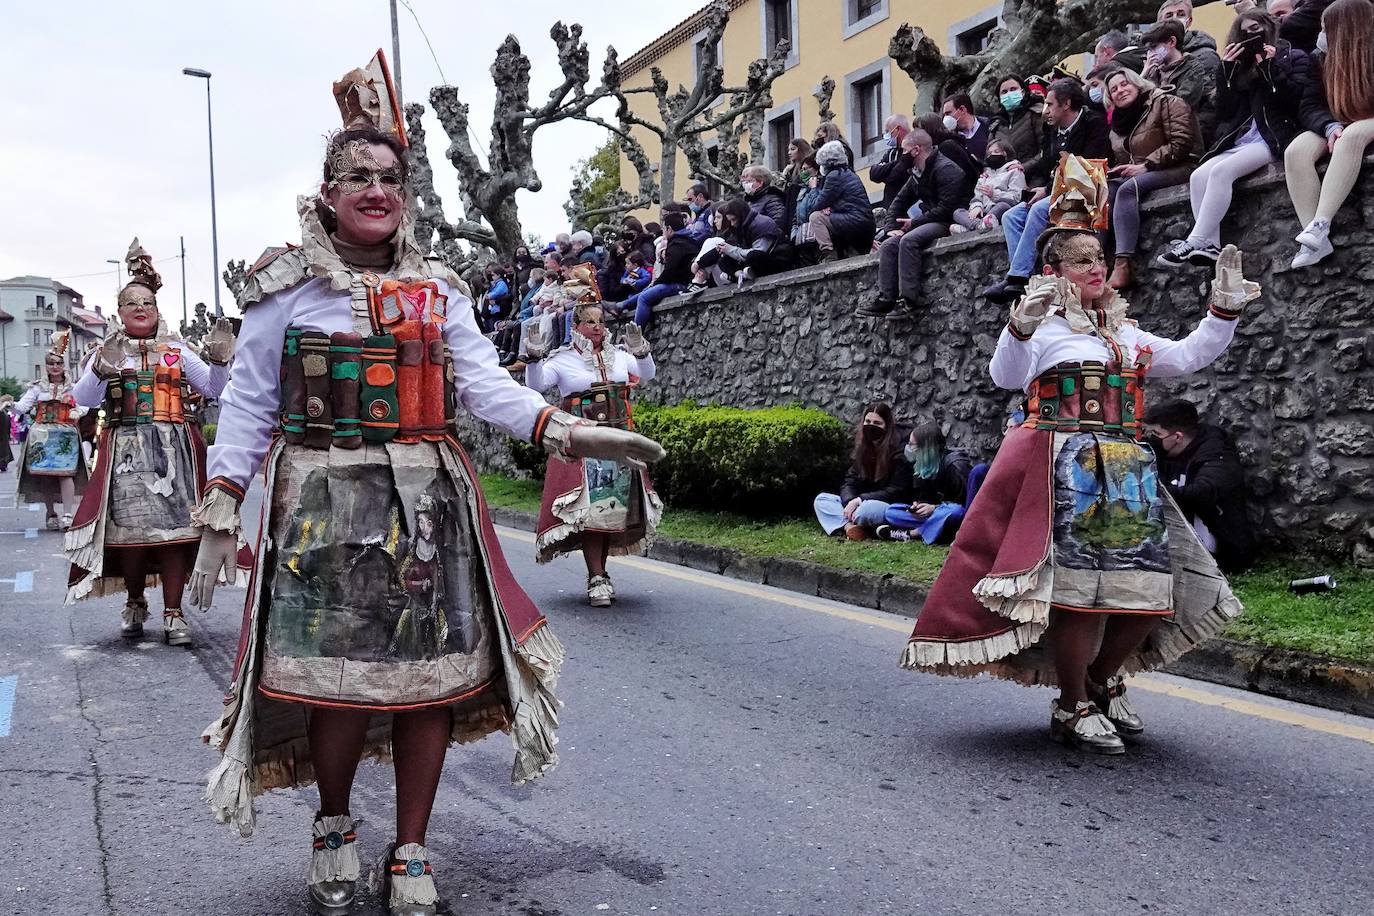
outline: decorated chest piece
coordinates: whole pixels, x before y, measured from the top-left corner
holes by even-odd
[[[447,299],[433,280],[383,280],[370,272],[362,277],[368,293],[368,305],[373,334],[362,342],[362,356],[360,406],[362,438],[372,441],[436,441],[444,438],[453,416],[453,372],[451,356],[442,334],[447,315]]]

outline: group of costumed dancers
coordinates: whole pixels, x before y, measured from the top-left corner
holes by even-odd
[[[507,566],[473,468],[453,432],[457,407],[550,455],[535,551],[540,562],[580,550],[588,570],[587,601],[602,608],[615,598],[606,558],[643,549],[663,510],[646,470],[664,451],[632,430],[631,390],[656,374],[648,342],[633,324],[613,343],[590,269],[576,269],[566,286],[577,299],[566,344],[531,333],[525,385],[515,382],[477,326],[467,286],[416,241],[406,135],[382,52],[333,85],[344,126],[328,138],[318,193],[297,199],[301,243],[267,250],[248,273],[237,340],[224,322],[197,348],[163,331],[155,299],[161,282],[137,239],[129,251],[130,280],[118,297],[120,328],[85,358],[76,385],[65,384],[63,342],[18,407],[37,412],[21,464],[21,498],[44,501],[66,533],[70,602],[125,591],[122,634],[142,636],[148,586],[162,584],[164,641],[191,645],[181,598],[208,610],[219,584],[247,585],[239,650],[224,707],[202,736],[222,754],[208,781],[214,815],[246,836],[255,828],[254,797],[275,788],[317,785],[320,802],[309,833],[308,898],[325,913],[351,906],[361,883],[360,832],[349,799],[360,759],[391,760],[395,770],[396,827],[377,864],[391,914],[435,914],[438,898],[425,838],[448,745],[504,730],[514,742],[513,783],[537,778],[555,765],[556,683],[565,651]],[[1124,676],[1173,661],[1242,610],[1216,566],[1158,480],[1153,452],[1140,441],[1147,381],[1200,370],[1226,350],[1244,305],[1258,296],[1233,247],[1221,254],[1205,317],[1192,333],[1177,342],[1141,331],[1111,288],[1097,231],[1105,222],[1106,182],[1100,163],[1065,156],[1056,177],[1051,228],[1039,242],[1043,271],[1012,310],[989,367],[994,384],[1026,393],[1029,418],[1006,437],[924,606],[900,663],[909,669],[966,677],[983,673],[1060,688],[1051,711],[1051,735],[1077,748],[1114,755],[1145,726],[1126,698]],[[84,409],[104,409],[104,425],[79,510],[69,510],[87,476],[74,421]],[[208,451],[186,405],[193,396],[220,400],[217,438]],[[246,543],[240,508],[253,477],[262,472],[264,505],[254,543]],[[555,387],[561,404],[551,407],[540,392]]]

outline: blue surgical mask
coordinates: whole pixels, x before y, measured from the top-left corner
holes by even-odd
[[[695,202],[690,202],[688,205],[690,211],[694,216],[700,213],[702,208],[701,205]]]
[[[1316,41],[1316,50],[1326,54],[1328,50],[1327,35],[1324,29],[1320,31]]]
[[[1089,90],[1088,95],[1092,102],[1096,104],[1102,104],[1105,94],[1105,89],[1101,86],[1092,86]]]
[[[890,132],[886,132],[883,136],[885,146],[890,149],[892,148],[896,148],[898,144],[897,138]]]
[[[1008,111],[1012,111],[1018,109],[1022,104],[1024,100],[1024,93],[1020,90],[1013,90],[1002,94],[999,98],[1004,109]]]

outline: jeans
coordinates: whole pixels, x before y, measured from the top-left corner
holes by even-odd
[[[634,310],[634,322],[642,328],[647,326],[651,320],[653,309],[663,300],[680,293],[684,287],[680,284],[674,283],[663,283],[654,285],[630,297],[620,304],[621,311]]]
[[[1009,262],[1008,275],[1028,279],[1034,271],[1037,258],[1037,242],[1040,236],[1049,226],[1050,199],[1046,198],[1029,207],[1025,202],[1012,207],[1002,218],[1002,226],[1008,250]]]
[[[826,534],[831,535],[842,529],[848,523],[843,514],[844,505],[839,495],[831,493],[822,493],[815,498],[814,505],[816,516]],[[864,500],[860,505],[854,516],[854,524],[867,528],[874,528],[884,523],[885,514],[890,507],[889,503],[876,500]]]
[[[1176,166],[1171,168],[1155,171],[1148,171],[1134,178],[1111,180],[1109,187],[1109,210],[1112,215],[1115,240],[1115,252],[1117,256],[1133,255],[1138,244],[1140,224],[1140,206],[1149,194],[1159,189],[1184,184],[1189,178],[1190,166]]]
[[[1195,247],[1220,246],[1220,225],[1231,204],[1234,184],[1242,178],[1273,162],[1275,158],[1266,142],[1259,141],[1244,144],[1222,152],[1202,163],[1190,176],[1190,195],[1194,225],[1186,241]]]
[[[920,298],[922,290],[921,277],[923,258],[923,249],[931,242],[949,234],[949,226],[942,224],[926,224],[907,231],[899,237],[890,237],[883,241],[879,249],[878,275],[880,297],[890,300],[900,297],[912,302]]]

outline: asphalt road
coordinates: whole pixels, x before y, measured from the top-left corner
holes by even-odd
[[[502,532],[514,568],[570,650],[564,673],[560,768],[534,785],[511,788],[509,739],[499,735],[450,753],[428,843],[447,913],[460,914],[993,914],[1015,913],[1350,914],[1374,912],[1369,838],[1374,819],[1374,723],[1168,677],[1137,679],[1135,697],[1150,730],[1122,759],[1087,758],[1048,743],[1049,691],[914,675],[895,667],[909,624],[905,620],[643,560],[612,561],[621,600],[608,611],[584,607],[579,559],[536,567],[528,534]],[[209,616],[193,616],[197,649],[170,649],[151,637],[131,645],[118,636],[118,599],[61,606],[65,570],[57,534],[40,530],[42,512],[0,509],[0,914],[301,914],[314,791],[277,792],[259,801],[259,833],[244,841],[214,823],[201,799],[203,774],[216,760],[196,737],[217,711],[237,637],[241,592],[223,592]],[[364,856],[377,855],[391,836],[391,769],[364,764],[354,801]],[[0,479],[0,498],[14,490],[10,473]],[[354,912],[382,912],[372,897]]]

